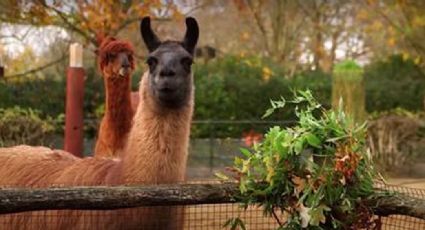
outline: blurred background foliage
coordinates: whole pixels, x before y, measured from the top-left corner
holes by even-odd
[[[5,109],[0,108],[0,147],[16,145],[24,143],[30,145],[41,145],[50,146],[54,143],[51,142],[54,134],[58,127],[58,123],[61,123],[62,117],[60,116],[55,119],[48,116],[43,116],[40,111],[27,108],[21,108],[17,106],[16,106]]]
[[[297,73],[291,77],[285,76],[283,68],[272,61],[254,56],[250,57],[228,56],[213,60],[208,63],[199,63],[195,65],[196,107],[194,120],[223,120],[227,121],[250,120],[259,120],[270,104],[270,99],[292,96],[292,89],[311,89],[314,94],[325,107],[332,107],[332,75],[322,71],[308,70]],[[364,80],[366,109],[368,113],[381,112],[397,108],[415,112],[423,111],[423,99],[425,95],[425,77],[420,68],[409,59],[403,60],[400,55],[394,55],[385,60],[380,60],[365,66],[364,71]],[[6,108],[18,105],[24,108],[36,108],[42,115],[56,117],[64,113],[65,89],[65,79],[61,76],[47,76],[42,79],[34,79],[22,81],[0,81],[0,108]],[[88,127],[88,136],[93,137],[96,132],[97,120],[103,115],[104,92],[103,81],[94,68],[87,68],[87,73],[84,105],[85,116]],[[236,129],[232,127],[219,127],[214,134],[220,137],[239,137],[246,128],[242,126]],[[269,121],[284,120],[294,120],[293,110],[289,108],[268,118]],[[194,130],[194,137],[208,137],[211,129],[207,124]],[[133,88],[137,88],[138,82],[142,73],[138,70],[133,77]]]

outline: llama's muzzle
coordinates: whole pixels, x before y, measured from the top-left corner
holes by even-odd
[[[119,70],[119,75],[122,77],[126,76],[130,73],[130,69],[132,68],[129,67],[121,67]]]

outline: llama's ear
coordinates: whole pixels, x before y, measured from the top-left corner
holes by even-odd
[[[161,42],[152,30],[150,21],[150,17],[144,17],[141,22],[140,27],[141,34],[145,44],[149,51],[149,52],[153,52],[161,43]]]
[[[96,39],[97,47],[101,47],[100,46],[104,40],[105,38],[105,36],[103,32],[99,32],[97,33],[96,33],[95,37]]]
[[[187,28],[185,36],[182,43],[183,47],[191,54],[193,55],[194,53],[195,47],[197,43],[199,35],[199,29],[198,24],[195,18],[191,17],[187,17],[186,20],[186,26]]]

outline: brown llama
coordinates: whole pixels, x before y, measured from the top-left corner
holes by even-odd
[[[150,19],[147,17],[142,20],[141,27],[142,37],[150,52],[147,62],[149,66],[149,71],[145,73],[141,81],[139,92],[142,106],[138,106],[126,146],[118,158],[77,158],[66,152],[53,150],[43,147],[19,146],[7,148],[0,148],[0,185],[12,187],[48,187],[54,185],[74,186],[79,185],[123,185],[173,183],[185,180],[185,175],[190,129],[194,103],[194,96],[193,77],[191,69],[193,54],[198,38],[199,32],[198,25],[195,19],[190,17],[186,19],[187,30],[183,42],[169,41],[161,42],[153,32],[150,25]],[[134,209],[102,211],[62,210],[39,211],[4,215],[0,215],[0,229],[38,229],[42,230],[57,229],[181,229],[183,222],[182,208],[148,207]]]
[[[104,38],[99,35],[99,48],[97,53],[98,69],[103,75],[105,91],[105,113],[100,124],[94,152],[94,156],[99,157],[112,157],[116,156],[117,152],[123,149],[130,131],[135,108],[132,102],[131,87],[131,76],[134,70],[134,50],[132,45],[128,42],[109,37]]]

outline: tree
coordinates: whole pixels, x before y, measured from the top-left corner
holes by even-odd
[[[264,50],[261,53],[286,66],[293,71],[299,66],[299,59],[302,53],[303,41],[303,35],[302,34],[304,30],[303,26],[305,20],[300,9],[295,1],[285,0],[280,1],[258,0],[233,0],[242,15],[246,20],[251,21],[250,24],[256,28],[259,36],[260,49]]]
[[[303,17],[307,18],[306,31],[307,29],[306,35],[309,39],[308,48],[313,60],[313,67],[316,69],[320,69],[326,72],[330,72],[337,59],[336,50],[342,46],[345,48],[345,54],[343,58],[356,58],[361,55],[363,55],[363,50],[357,46],[360,39],[356,39],[360,33],[360,31],[356,30],[355,22],[353,19],[357,8],[355,2],[349,1],[312,0],[314,1],[297,1],[299,6],[303,13]]]
[[[92,0],[88,1],[84,0],[69,1],[65,0],[48,1],[44,0],[35,0],[31,1],[23,0],[6,0],[0,2],[0,24],[19,29],[34,32],[33,28],[44,28],[44,32],[50,26],[65,30],[70,36],[66,43],[73,41],[79,41],[85,43],[86,47],[94,47],[94,50],[98,45],[98,36],[116,36],[120,34],[130,35],[125,37],[133,38],[140,37],[132,35],[139,32],[138,22],[142,16],[150,15],[156,20],[169,20],[173,18],[180,18],[183,14],[181,10],[184,8],[187,14],[204,5],[193,4],[189,4],[184,1],[180,1],[178,6],[175,1],[149,0],[140,1],[130,0]],[[65,43],[63,52],[57,52],[57,55],[53,55],[48,58],[44,56],[37,63],[48,63],[39,67],[33,63],[17,72],[9,69],[7,75],[17,76],[26,75],[26,73],[34,73],[43,70],[52,64],[57,64],[59,60],[64,60],[64,56],[59,54],[66,53],[67,47]],[[18,37],[13,34],[4,36],[4,26],[0,31],[0,44],[13,36],[13,42],[19,41],[23,46],[27,45]],[[14,61],[22,62],[15,59]],[[201,2],[209,2],[205,0]],[[134,44],[139,45],[135,41]],[[47,44],[39,44],[42,46]]]
[[[425,1],[402,0],[396,1],[372,0],[362,0],[361,3],[365,9],[361,18],[367,30],[372,32],[372,34],[381,35],[381,37],[374,36],[374,41],[369,41],[369,43],[376,47],[383,46],[382,49],[390,50],[393,53],[401,53],[406,58],[411,58],[418,64],[424,67],[425,53],[425,45],[423,42],[425,39]]]
[[[141,17],[152,14],[161,19],[168,19],[172,17],[177,17],[181,15],[176,4],[172,1],[148,0],[142,1],[122,0],[118,1],[110,0],[96,0],[88,1],[82,0],[72,1],[60,0],[51,2],[43,0],[28,1],[22,0],[7,0],[0,3],[0,21],[16,24],[21,24],[39,26],[44,26],[51,25],[60,27],[77,34],[83,38],[85,42],[97,45],[96,36],[100,34],[113,36],[140,20]]]
[[[256,27],[260,34],[262,47],[266,51],[264,54],[271,57],[276,61],[281,63],[290,69],[298,69],[302,63],[307,68],[320,69],[326,72],[330,72],[332,70],[334,63],[338,61],[337,50],[343,48],[346,52],[343,58],[357,58],[367,53],[362,45],[360,36],[362,33],[356,25],[355,16],[358,9],[358,4],[354,1],[345,1],[315,0],[307,1],[297,0],[293,1],[285,0],[280,1],[262,0],[234,0],[235,4],[244,17],[253,21],[251,24]]]

